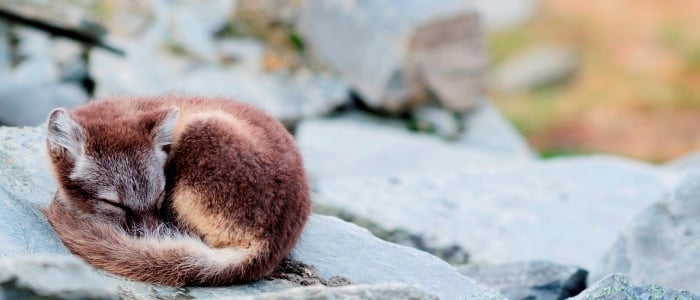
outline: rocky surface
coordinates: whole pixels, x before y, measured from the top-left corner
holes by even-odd
[[[700,294],[700,269],[697,264],[700,259],[700,172],[697,170],[686,175],[682,181],[670,195],[645,210],[626,226],[615,243],[592,274],[591,280],[596,280],[609,273],[622,273],[627,274],[633,284],[657,284],[672,288],[688,290],[696,294]]]
[[[495,263],[528,260],[548,260],[590,268],[602,256],[624,225],[638,212],[668,191],[676,180],[676,175],[649,165],[612,157],[587,157],[583,158],[553,160],[538,164],[518,164],[496,167],[462,165],[458,160],[441,171],[409,170],[409,166],[394,174],[355,173],[355,176],[330,176],[334,172],[338,173],[345,168],[327,170],[315,167],[329,164],[309,162],[311,174],[318,174],[314,183],[314,201],[318,204],[337,209],[341,214],[369,220],[386,231],[401,230],[420,236],[431,248],[442,248],[456,245],[465,250],[474,261]],[[329,161],[347,161],[343,153],[330,152]],[[399,155],[386,154],[382,162]],[[582,240],[596,241],[582,244]],[[442,160],[435,159],[437,165]]]
[[[496,153],[504,157],[524,160],[537,158],[537,154],[531,148],[525,139],[505,117],[490,102],[485,101],[475,108],[476,109],[463,119],[463,133],[457,138],[457,142],[461,144],[466,148],[471,148],[480,149],[485,152],[492,153]]]
[[[573,50],[566,47],[555,45],[546,45],[529,48],[515,54],[503,63],[494,71],[493,78],[493,86],[501,92],[521,92],[554,85],[564,83],[572,79],[577,73],[579,66],[579,59],[577,55]]]
[[[335,1],[305,1],[302,5],[298,28],[311,49],[361,95],[363,100],[371,107],[394,112],[405,111],[431,100],[426,90],[434,91],[445,108],[461,112],[470,109],[484,96],[485,68],[488,61],[472,4],[464,1],[444,1],[439,5],[423,0],[410,0],[397,7],[388,2],[354,1],[339,2]],[[453,89],[457,82],[463,89]]]
[[[287,280],[278,279],[260,281],[254,284],[215,289],[193,288],[182,291],[170,289],[158,289],[112,277],[108,278],[81,267],[79,261],[62,256],[68,253],[38,210],[50,200],[55,188],[41,154],[44,132],[42,128],[0,128],[0,221],[0,257],[5,265],[0,275],[10,286],[9,295],[41,295],[61,292],[74,293],[112,293],[116,279],[119,298],[125,295],[139,299],[146,299],[163,294],[180,293],[188,297],[201,298],[248,295],[254,295],[262,292],[283,290],[300,284]],[[460,274],[452,267],[436,257],[421,251],[385,242],[373,236],[366,230],[335,218],[315,215],[311,218],[299,242],[291,254],[293,258],[313,267],[323,279],[341,276],[359,284],[369,284],[395,282],[406,284],[446,299],[466,298],[471,299],[503,299],[500,295],[479,285],[473,280]],[[44,284],[47,280],[27,282],[38,274],[49,278],[60,275],[66,278],[89,278],[77,283],[70,280],[57,281],[51,285]],[[106,288],[84,291],[85,286],[93,286]]]
[[[632,284],[628,278],[620,274],[611,274],[597,282],[577,296],[570,299],[575,300],[617,300],[638,299],[649,300],[653,299],[696,300],[700,298],[686,291],[670,289],[657,285],[652,285],[636,286]]]
[[[273,300],[304,299],[327,300],[361,299],[376,300],[391,299],[434,300],[439,299],[437,296],[429,294],[417,289],[403,285],[397,284],[380,284],[378,285],[357,285],[344,287],[330,288],[307,287],[291,289],[283,292],[275,293],[268,293],[259,295],[240,298],[246,300]]]
[[[495,265],[465,265],[459,267],[459,271],[463,274],[475,279],[479,282],[498,291],[508,299],[517,300],[550,300],[565,299],[577,295],[586,288],[587,271],[574,266],[559,265],[543,261],[534,261]]]
[[[351,176],[361,177],[366,175],[383,176],[405,173],[446,170],[452,169],[456,166],[475,169],[501,167],[516,164],[533,162],[534,158],[531,150],[503,119],[491,109],[478,110],[466,125],[475,130],[488,131],[481,134],[470,130],[451,141],[430,134],[411,132],[403,122],[377,118],[355,113],[346,114],[334,118],[307,120],[299,124],[296,134],[297,140],[312,178],[335,178]]]

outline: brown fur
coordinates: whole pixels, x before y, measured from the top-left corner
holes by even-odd
[[[270,273],[289,252],[298,238],[310,211],[309,191],[301,159],[293,140],[280,123],[251,107],[226,99],[209,99],[165,96],[153,98],[114,98],[91,102],[68,113],[77,126],[77,139],[84,146],[71,150],[72,142],[56,143],[56,133],[66,129],[56,128],[60,115],[52,113],[49,119],[49,154],[59,186],[53,202],[44,214],[69,249],[92,264],[116,274],[148,282],[172,285],[224,285],[256,280]],[[173,110],[177,115],[172,140],[164,146],[168,153],[163,165],[154,167],[163,172],[165,186],[153,183],[153,171],[142,170],[157,162],[158,131]],[[159,234],[153,229],[171,224],[187,236]],[[118,200],[102,199],[97,195],[118,195]],[[77,171],[80,164],[90,166],[83,171]],[[130,174],[116,179],[120,172]],[[101,164],[111,162],[124,167]],[[209,248],[202,248],[196,243],[203,243]],[[158,207],[157,201],[164,201],[162,207]]]

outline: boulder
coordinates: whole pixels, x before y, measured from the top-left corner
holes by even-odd
[[[19,84],[15,84],[10,80],[7,81],[12,85],[0,88],[0,124],[14,126],[35,126],[44,122],[50,111],[57,107],[71,108],[87,102],[88,97],[85,91],[79,86],[75,84],[65,83],[43,83],[27,85]]]
[[[700,172],[696,171],[687,174],[673,192],[663,200],[653,204],[629,222],[612,247],[607,253],[597,268],[593,269],[591,280],[596,280],[609,273],[622,273],[628,276],[633,284],[658,284],[671,288],[688,290],[694,293],[700,293],[700,226]]]
[[[537,9],[537,0],[474,0],[476,8],[479,13],[486,29],[490,31],[496,31],[515,27],[523,24],[532,18]]]
[[[270,74],[250,72],[250,66],[221,66],[205,64],[193,67],[186,58],[175,56],[151,46],[141,44],[125,47],[130,54],[126,59],[105,54],[95,53],[90,63],[90,69],[97,82],[96,96],[100,97],[104,96],[129,94],[154,95],[173,92],[183,94],[218,97],[222,96],[231,97],[258,107],[287,124],[294,123],[305,117],[324,115],[348,101],[348,86],[331,77],[322,75],[305,75],[293,76],[289,74]]]
[[[448,155],[449,150],[436,148],[424,149],[428,154],[422,154],[421,148],[408,148],[404,153],[417,153],[411,156],[386,151],[388,145],[393,144],[392,140],[364,140],[352,143],[354,136],[345,136],[336,130],[335,136],[343,136],[342,141],[328,147],[333,149],[342,143],[349,146],[344,151],[334,152],[316,148],[314,153],[325,154],[322,164],[308,154],[309,145],[300,140],[300,144],[309,160],[308,166],[313,177],[313,199],[318,207],[331,207],[337,215],[350,220],[368,220],[385,232],[400,230],[422,237],[422,243],[433,249],[457,247],[467,252],[473,262],[494,263],[534,260],[545,260],[591,268],[605,252],[626,223],[637,213],[670,190],[677,179],[677,175],[654,166],[619,158],[600,156],[554,159],[539,164],[529,163],[498,165],[486,165],[486,157],[470,156],[467,151]],[[353,153],[376,153],[362,148],[385,151],[372,160]],[[468,158],[481,160],[477,166],[466,163]],[[438,171],[420,167],[440,164]]]
[[[65,298],[71,295],[94,295],[89,293],[97,293],[110,296],[116,289],[118,298],[151,299],[175,294],[183,298],[206,298],[242,296],[284,290],[298,286],[305,281],[296,282],[278,278],[262,280],[252,284],[217,288],[199,288],[177,289],[157,287],[134,282],[92,270],[75,258],[66,257],[68,253],[39,211],[41,207],[45,207],[52,197],[55,187],[41,153],[45,135],[44,128],[22,128],[0,127],[0,228],[0,257],[3,264],[0,270],[1,291],[7,295],[52,295]],[[497,293],[481,286],[471,279],[458,273],[454,268],[438,258],[421,251],[385,242],[371,235],[367,230],[331,217],[314,215],[310,219],[299,242],[290,257],[313,267],[324,282],[341,277],[358,284],[402,283],[446,299],[505,299]],[[65,279],[54,282],[50,280],[34,280],[39,275],[49,278],[60,276]],[[83,283],[73,282],[71,278],[75,278]]]
[[[573,50],[563,46],[555,45],[542,45],[529,48],[515,54],[504,62],[495,70],[493,78],[493,84],[496,89],[502,92],[510,93],[528,91],[557,84],[564,83],[572,79],[576,74],[579,68],[579,59],[577,55]]]
[[[212,62],[217,61],[216,52],[216,45],[214,39],[214,33],[219,29],[223,27],[228,20],[228,13],[232,11],[231,1],[210,1],[208,5],[201,3],[179,3],[172,5],[170,19],[170,29],[168,37],[164,42],[173,47],[178,47],[194,58],[201,60]]]
[[[569,299],[576,300],[591,300],[595,299],[616,300],[639,299],[663,299],[686,300],[698,300],[700,297],[694,295],[687,291],[677,290],[666,288],[656,285],[634,286],[628,278],[621,274],[611,274],[597,282],[577,296]]]
[[[518,159],[533,159],[537,157],[536,151],[532,150],[525,139],[509,121],[488,101],[484,101],[472,112],[465,116],[463,123],[463,134],[456,140],[467,148],[477,148],[490,153],[497,153],[505,157],[510,157]]]
[[[564,299],[575,296],[586,288],[586,279],[588,272],[580,268],[573,266],[560,265],[544,261],[530,261],[496,265],[466,265],[458,267],[461,273],[472,278],[485,285],[498,291],[508,299],[517,300],[553,300]]]
[[[9,68],[11,60],[10,49],[9,40],[8,42],[9,36],[9,31],[8,27],[5,22],[0,21],[0,79],[4,76],[2,74]]]
[[[686,173],[691,172],[695,170],[700,170],[700,152],[693,152],[670,161],[663,165],[672,170],[677,171],[681,173]]]
[[[387,176],[404,173],[450,170],[456,167],[478,169],[502,167],[523,163],[530,163],[534,160],[528,147],[520,143],[522,138],[507,131],[491,130],[497,137],[489,138],[480,138],[478,133],[468,133],[453,142],[434,135],[409,131],[403,122],[372,117],[357,113],[349,113],[335,118],[305,120],[299,124],[296,133],[297,142],[303,154],[311,176],[315,179],[328,178],[374,176]],[[476,121],[470,124],[476,130],[488,130],[498,127]],[[500,139],[498,143],[518,146],[500,148],[491,146],[489,141]],[[487,121],[496,121],[487,115]],[[479,111],[477,119],[483,117]],[[491,112],[483,111],[486,115]],[[506,142],[512,138],[516,140]]]
[[[440,299],[434,295],[429,294],[418,289],[399,284],[378,284],[374,285],[356,285],[341,287],[330,288],[310,287],[303,287],[291,289],[283,292],[261,294],[256,296],[241,297],[242,300],[290,300],[295,299],[302,300],[306,299],[329,300],[350,300],[359,299],[376,300],[393,299],[400,300],[404,299],[421,300],[435,300]]]
[[[434,1],[419,0],[401,1],[339,1],[303,1],[298,26],[307,44],[314,53],[358,92],[367,105],[373,108],[393,112],[405,112],[434,100],[431,95],[435,95],[439,103],[448,110],[463,112],[470,110],[485,96],[485,78],[488,60],[479,23],[472,1],[442,1],[437,6]]]

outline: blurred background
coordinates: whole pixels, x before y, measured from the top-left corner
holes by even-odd
[[[330,115],[348,109],[404,122],[407,128],[453,139],[469,129],[463,121],[483,102],[491,102],[542,157],[587,153],[612,153],[653,162],[665,162],[700,149],[700,37],[698,12],[700,2],[692,0],[654,1],[519,0],[373,1],[249,0],[179,1],[2,0],[0,10],[0,123],[7,125],[39,125],[54,106],[75,106],[91,98],[128,93],[133,95],[178,92],[219,96],[232,96],[265,109],[293,130],[300,119]]]

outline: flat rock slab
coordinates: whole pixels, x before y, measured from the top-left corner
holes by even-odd
[[[490,130],[494,133],[500,133],[501,139],[509,141],[495,141],[495,137],[489,138],[477,133],[468,133],[456,141],[452,142],[434,135],[409,131],[402,122],[382,120],[359,114],[353,114],[330,119],[307,120],[300,123],[295,134],[299,146],[310,174],[314,179],[362,176],[386,176],[405,173],[447,170],[466,168],[482,169],[502,167],[534,161],[529,148],[520,140],[520,136],[499,125],[498,116],[487,116],[492,112],[486,107],[483,112],[476,114],[480,118],[470,121],[469,125],[476,130]]]
[[[411,168],[418,158],[404,157],[402,173],[390,175],[333,176],[327,175],[316,179],[313,195],[315,203],[336,209],[344,214],[369,220],[386,230],[403,230],[424,237],[428,244],[434,246],[458,245],[469,253],[475,263],[497,263],[534,260],[545,260],[591,268],[614,241],[624,225],[636,214],[672,188],[677,180],[676,173],[666,172],[654,166],[619,158],[599,156],[550,160],[539,164],[518,164],[508,168],[466,167],[457,153],[449,156],[437,150],[434,154],[454,163],[450,166],[442,165],[442,172],[426,172],[418,168]],[[397,155],[387,152],[384,159],[372,161],[378,165],[393,162]],[[312,174],[331,174],[332,170],[321,169],[315,172],[313,161],[309,166]],[[344,163],[346,159],[341,153],[335,160]],[[371,141],[359,147],[377,147]]]
[[[671,288],[684,289],[700,295],[700,172],[696,171],[687,174],[671,194],[665,199],[652,205],[645,210],[626,226],[616,242],[602,260],[591,276],[591,280],[596,280],[609,273],[625,273],[634,284],[659,284]]]
[[[611,274],[597,282],[577,296],[569,299],[576,300],[620,300],[637,299],[650,300],[654,299],[673,300],[696,300],[700,299],[699,297],[687,291],[677,290],[666,288],[656,285],[634,286],[628,278],[620,274]]]
[[[552,300],[565,299],[577,295],[586,288],[586,279],[588,272],[575,266],[565,266],[543,261],[534,261],[530,262],[521,262],[497,265],[465,265],[458,268],[461,273],[477,280],[481,283],[496,290],[509,299],[518,300],[522,299],[535,300]]]
[[[375,300],[393,299],[400,300],[406,299],[419,300],[435,300],[439,299],[437,296],[429,294],[415,288],[399,284],[379,284],[375,285],[357,285],[342,287],[331,288],[309,287],[304,287],[292,289],[283,292],[275,293],[267,293],[255,296],[238,298],[242,300],[298,300],[310,299],[325,300],[354,300],[358,299]]]
[[[283,290],[298,286],[286,280],[262,280],[252,284],[218,288],[193,288],[184,290],[164,289],[111,277],[92,278],[92,269],[86,270],[80,261],[72,257],[65,258],[68,252],[38,210],[49,203],[55,189],[41,153],[45,135],[43,128],[16,128],[0,127],[0,217],[0,256],[5,267],[0,267],[0,278],[16,286],[6,293],[35,293],[39,295],[55,293],[65,290],[72,295],[82,295],[84,285],[69,279],[74,278],[87,283],[95,280],[102,283],[95,283],[95,293],[112,294],[114,284],[103,280],[117,280],[119,297],[146,299],[179,293],[184,297],[205,298],[250,295]],[[479,285],[473,280],[460,274],[454,268],[438,258],[421,251],[385,242],[371,235],[367,230],[332,217],[314,215],[310,219],[299,242],[293,251],[293,258],[313,266],[322,277],[329,278],[335,276],[347,277],[352,283],[369,284],[396,282],[412,286],[445,299],[505,299],[497,293]],[[50,278],[61,273],[64,279],[51,283]],[[46,280],[32,280],[33,276],[43,275]]]

